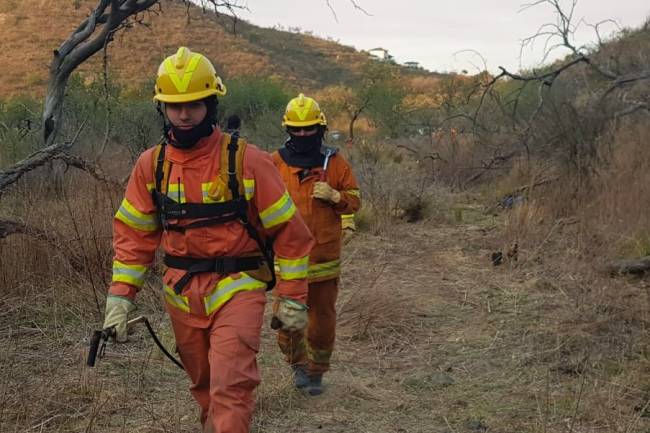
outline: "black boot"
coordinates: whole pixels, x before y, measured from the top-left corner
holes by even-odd
[[[294,385],[297,389],[302,389],[307,387],[310,383],[310,378],[307,374],[306,369],[304,365],[292,365]]]
[[[306,388],[306,390],[310,396],[316,396],[322,394],[324,390],[322,383],[322,373],[317,375],[309,376],[309,383]]]

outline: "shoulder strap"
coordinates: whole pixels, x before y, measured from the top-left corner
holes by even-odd
[[[161,193],[166,193],[171,164],[168,160],[165,160],[165,156],[166,142],[164,141],[157,145],[152,158],[155,186],[155,190]]]
[[[239,200],[246,202],[245,197],[242,197],[244,185],[243,184],[243,161],[246,142],[238,136],[238,131],[231,135],[227,145],[222,147],[222,163],[227,150],[227,164],[222,164],[220,171],[227,167],[228,185],[233,200]],[[248,206],[244,206],[239,221],[243,224],[249,235],[258,245],[260,251],[264,257],[266,266],[268,267],[271,280],[267,282],[267,290],[271,290],[276,284],[274,265],[273,243],[271,237],[265,241],[254,226],[249,220],[248,215]]]
[[[227,199],[236,199],[244,195],[244,183],[243,181],[244,173],[243,161],[247,143],[245,139],[239,136],[237,132],[233,134],[224,134],[221,144],[221,150],[219,172],[217,178],[217,182],[228,188],[229,193]]]
[[[232,195],[232,199],[235,200],[239,199],[240,195],[240,184],[244,183],[237,178],[240,177],[243,179],[243,174],[237,164],[237,160],[239,145],[238,146],[239,137],[237,133],[235,133],[231,136],[227,146],[228,156],[227,175],[228,173],[228,186]]]

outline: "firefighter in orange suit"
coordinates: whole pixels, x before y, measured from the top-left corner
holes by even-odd
[[[340,271],[341,235],[341,216],[355,213],[361,204],[357,182],[348,163],[335,149],[324,145],[323,138],[328,124],[316,100],[301,94],[288,103],[282,124],[287,130],[289,137],[284,147],[272,154],[273,160],[279,170],[293,200],[315,238],[316,244],[310,253],[309,271],[308,312],[308,326],[306,331],[280,330],[278,338],[279,346],[293,369],[295,387],[304,389],[311,395],[322,394],[322,375],[328,370],[335,340],[336,313],[335,309]]]
[[[114,247],[113,276],[106,304],[105,328],[114,327],[117,341],[127,340],[126,316],[136,309],[134,300],[161,243],[167,268],[163,278],[163,294],[175,335],[178,351],[191,382],[190,391],[200,407],[203,431],[217,433],[248,433],[254,404],[254,391],[260,381],[256,360],[265,305],[265,289],[272,273],[267,269],[273,262],[272,251],[281,268],[275,290],[281,300],[275,314],[287,331],[297,331],[306,325],[308,255],[313,245],[313,238],[291,199],[269,155],[233,135],[222,133],[216,125],[217,97],[227,93],[210,60],[181,46],[176,53],[163,61],[158,70],[154,98],[165,121],[165,138],[162,143],[142,153],[133,168],[124,198],[114,218]],[[272,250],[265,240],[274,238]]]

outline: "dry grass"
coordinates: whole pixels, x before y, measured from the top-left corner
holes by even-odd
[[[259,390],[253,432],[361,432],[378,431],[437,432],[442,431],[565,432],[573,422],[573,431],[641,432],[649,425],[642,408],[647,398],[642,378],[648,374],[647,357],[636,350],[642,336],[639,321],[635,325],[637,340],[619,341],[620,357],[592,357],[584,361],[585,347],[609,347],[613,340],[594,331],[600,322],[572,317],[576,305],[568,296],[564,280],[542,274],[543,267],[492,269],[487,259],[489,238],[494,226],[477,223],[456,226],[398,225],[383,238],[363,233],[349,245],[345,255],[345,271],[339,305],[340,320],[338,344],[331,373],[326,376],[327,394],[312,400],[292,390],[288,367],[283,363],[272,332],[265,327],[259,362],[265,379]],[[161,359],[141,328],[135,331],[131,344],[109,348],[109,354],[93,371],[82,366],[87,337],[101,319],[81,296],[87,289],[78,282],[61,280],[26,283],[2,294],[3,311],[0,315],[2,364],[13,366],[0,374],[3,391],[0,401],[0,430],[8,432],[34,430],[70,432],[188,432],[196,430],[197,413],[186,389],[187,379],[174,366]],[[142,292],[140,307],[164,334],[167,326],[155,285]]]
[[[260,387],[252,432],[477,432],[486,431],[520,433],[610,432],[643,433],[650,429],[649,285],[643,280],[614,279],[594,271],[595,252],[586,223],[550,207],[548,197],[540,194],[521,207],[496,217],[482,213],[472,197],[440,192],[434,196],[443,218],[428,217],[416,224],[397,223],[394,218],[377,234],[362,232],[346,247],[339,311],[338,339],[331,372],[326,377],[327,391],[322,397],[308,398],[292,389],[290,374],[276,346],[274,333],[265,327],[259,360],[264,380]],[[57,233],[48,243],[16,236],[1,240],[0,341],[0,432],[38,431],[69,432],[196,432],[198,412],[187,390],[187,379],[175,366],[162,359],[143,329],[136,329],[130,345],[110,346],[107,355],[94,370],[83,366],[90,331],[100,325],[102,317],[93,298],[101,305],[110,274],[110,220],[121,195],[78,174],[70,175],[65,194],[57,198],[49,182],[41,182],[38,170],[3,198],[3,213]],[[154,276],[138,299],[139,305],[170,347],[174,347]],[[520,243],[519,261],[492,267],[489,253],[516,240]],[[631,229],[641,213],[629,212]],[[454,209],[462,209],[461,218],[455,219]],[[600,225],[608,220],[591,214]],[[612,211],[619,219],[625,213]]]
[[[566,422],[566,428],[575,431],[647,431],[648,403],[650,399],[650,286],[645,279],[611,277],[602,271],[605,262],[622,256],[635,257],[649,254],[645,247],[649,227],[647,217],[650,207],[647,190],[649,161],[641,148],[647,143],[648,131],[646,124],[624,124],[622,128],[610,132],[608,149],[602,158],[608,168],[596,171],[588,178],[564,177],[556,184],[533,191],[525,204],[508,211],[503,230],[487,242],[490,249],[505,249],[515,241],[519,246],[518,261],[507,262],[503,270],[527,281],[518,292],[524,299],[537,299],[538,308],[529,320],[540,320],[540,327],[526,337],[525,365],[539,371],[540,366],[547,370],[546,396],[539,410],[546,420],[558,407],[574,405],[574,413]],[[553,379],[573,384],[573,395],[559,397],[554,392]]]

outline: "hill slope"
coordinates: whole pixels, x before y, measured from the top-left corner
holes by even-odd
[[[245,22],[238,22],[234,34],[232,20],[225,16],[217,17],[196,7],[187,7],[176,1],[162,1],[161,5],[142,17],[146,25],[138,25],[118,34],[109,49],[111,77],[123,83],[139,84],[152,77],[161,59],[174,52],[182,44],[211,57],[219,73],[225,79],[240,75],[272,76],[301,88],[314,89],[335,83],[352,83],[357,77],[363,65],[369,61],[368,55],[351,47],[307,35],[261,28]],[[0,5],[0,41],[10,54],[5,59],[5,79],[0,82],[0,95],[43,94],[46,86],[51,53],[87,15],[96,2],[92,0],[61,0],[54,2],[42,0],[5,0]],[[97,55],[80,69],[87,74],[97,74],[101,69],[101,56]],[[419,70],[416,75],[434,75]]]

